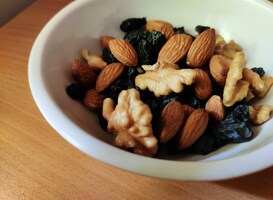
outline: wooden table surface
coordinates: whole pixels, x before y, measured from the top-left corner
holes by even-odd
[[[0,200],[33,199],[44,200],[57,199],[75,199],[79,200],[96,199],[221,199],[273,199],[273,167],[257,173],[239,178],[229,180],[213,182],[198,182],[162,180],[133,174],[108,165],[87,156],[69,144],[48,124],[39,111],[31,95],[28,80],[28,59],[34,40],[45,24],[53,15],[70,2],[69,0],[38,0],[7,24],[0,29]]]

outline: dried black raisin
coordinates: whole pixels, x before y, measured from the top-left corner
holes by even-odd
[[[195,27],[195,31],[199,32],[197,33],[199,34],[208,29],[210,29],[210,27],[206,26],[199,25]]]
[[[125,34],[124,39],[130,43],[135,49],[137,48],[139,43],[142,39],[146,40],[148,37],[150,33],[148,31],[144,30],[135,30],[131,31]]]
[[[96,113],[98,114],[98,120],[101,126],[104,131],[107,131],[107,127],[108,123],[103,116],[101,112]]]
[[[165,36],[165,35],[160,32],[152,30],[154,31],[150,32],[149,36],[148,36],[147,40],[153,48],[155,51],[153,52],[157,55],[160,50],[166,42],[167,40]]]
[[[262,77],[265,73],[264,69],[261,67],[253,67],[255,68],[251,68],[251,70],[258,74],[259,74],[260,77]]]
[[[127,90],[128,88],[128,79],[126,78],[121,78],[123,79],[119,79],[114,82],[106,89],[105,93],[108,97],[112,98],[116,103],[117,101],[117,100],[119,93],[123,90]]]
[[[111,52],[109,48],[104,48],[102,52],[102,57],[105,62],[107,62],[107,64],[114,63],[112,62],[117,62],[117,60],[113,54]]]
[[[185,34],[186,33],[184,27],[174,27],[174,32],[177,34]]]
[[[139,64],[142,65],[151,65],[155,63],[157,58],[153,54],[153,48],[150,43],[145,40],[141,40],[138,45],[137,54],[138,52]]]
[[[73,83],[71,84],[66,87],[66,91],[67,93],[72,99],[77,100],[82,100],[84,98],[86,90],[85,92],[85,90],[82,86],[76,83]]]
[[[146,18],[130,18],[125,20],[121,23],[120,28],[123,32],[130,32],[130,31],[142,28],[146,23]]]
[[[253,134],[253,132],[250,127],[249,118],[249,112],[248,105],[237,105],[234,110],[230,112],[224,120],[215,125],[214,130],[213,128],[213,133],[215,137],[221,140],[233,143],[239,143],[248,141],[252,138]]]

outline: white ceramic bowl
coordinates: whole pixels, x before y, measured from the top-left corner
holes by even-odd
[[[38,37],[32,49],[29,62],[29,81],[32,94],[41,112],[52,127],[70,143],[85,153],[101,161],[123,169],[145,175],[170,179],[189,180],[217,180],[235,177],[252,173],[273,165],[273,148],[273,119],[255,129],[256,136],[252,141],[240,144],[228,145],[206,156],[193,155],[173,156],[160,155],[163,159],[142,157],[111,146],[111,136],[102,130],[95,115],[79,103],[69,98],[65,91],[66,86],[73,81],[71,77],[71,63],[74,58],[80,58],[79,52],[81,48],[88,48],[98,55],[101,51],[98,39],[100,35],[110,35],[121,38],[123,34],[119,29],[120,22],[130,17],[146,17],[150,20],[155,19],[162,19],[170,22],[175,26],[184,26],[186,30],[192,33],[196,25],[207,25],[215,28],[226,40],[233,39],[243,47],[246,57],[248,66],[262,66],[268,74],[273,75],[273,63],[272,59],[273,45],[273,4],[265,0],[205,0],[172,0],[168,1],[162,0],[139,0],[135,1],[123,0],[93,0],[87,1],[79,0],[70,4],[49,21]],[[273,106],[272,90],[260,103],[266,103]]]

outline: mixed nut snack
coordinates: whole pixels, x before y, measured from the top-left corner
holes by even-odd
[[[262,67],[247,68],[244,52],[241,47],[232,40],[228,42],[212,28],[205,26],[196,26],[196,36],[185,32],[184,27],[174,27],[168,22],[157,20],[148,21],[144,18],[130,18],[121,23],[120,28],[125,34],[124,38],[115,38],[111,36],[100,36],[100,42],[103,50],[101,56],[91,54],[87,48],[81,49],[82,60],[76,58],[72,64],[72,74],[75,81],[65,89],[70,97],[81,102],[88,108],[97,113],[102,128],[113,135],[113,144],[118,147],[129,150],[137,154],[151,157],[156,156],[160,148],[167,147],[170,153],[177,153],[183,151],[200,154],[207,154],[229,143],[239,143],[249,141],[254,137],[250,126],[259,125],[270,119],[272,107],[268,105],[252,105],[253,100],[264,97],[270,89],[273,83],[273,77],[266,75]]]

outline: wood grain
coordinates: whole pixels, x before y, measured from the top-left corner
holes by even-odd
[[[0,158],[0,200],[35,199],[43,200],[58,199],[75,199],[79,200],[100,199],[203,199],[273,199],[273,167],[268,169],[245,177],[225,181],[211,182],[197,182],[164,180],[141,176],[118,169],[91,158],[82,153],[69,144],[55,132],[45,120],[37,108],[31,95],[28,83],[27,68],[29,54],[34,41],[41,29],[54,14],[71,1],[65,0],[38,0],[27,9],[10,22],[0,29]]]

